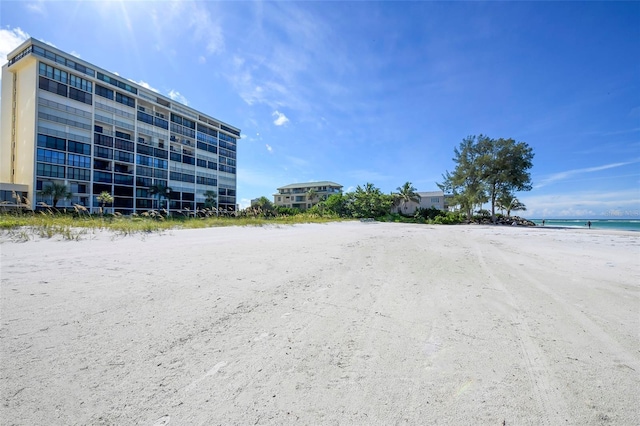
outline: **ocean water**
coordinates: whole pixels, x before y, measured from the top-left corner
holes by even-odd
[[[545,219],[545,226],[575,227],[576,228],[588,228],[587,223],[590,220],[592,229],[630,230],[631,231],[640,231],[640,219],[549,219]],[[532,219],[531,221],[535,223],[539,226],[542,226],[542,219]]]

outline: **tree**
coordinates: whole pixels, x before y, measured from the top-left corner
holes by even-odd
[[[317,192],[312,188],[306,192],[307,199],[313,204],[313,201],[316,197],[317,199]]]
[[[171,188],[161,183],[152,185],[149,189],[149,194],[153,195],[157,195],[158,203],[157,209],[161,208],[160,204],[161,198],[167,198],[167,211],[169,206],[168,199],[169,195],[172,191]]]
[[[498,197],[497,202],[497,207],[502,210],[506,210],[507,216],[510,216],[511,211],[526,211],[526,206],[510,193],[503,193]]]
[[[375,187],[372,183],[366,183],[364,187],[358,185],[354,193],[350,194],[347,194],[351,210],[352,216],[360,218],[374,218],[382,216],[389,213],[394,198],[390,195],[383,194],[380,189]]]
[[[44,186],[43,190],[40,191],[40,194],[44,196],[48,196],[52,197],[53,209],[57,208],[58,201],[62,199],[67,199],[71,198],[72,194],[68,189],[63,183],[52,182],[48,185]]]
[[[340,193],[330,195],[326,200],[325,199],[322,203],[327,211],[331,212],[341,217],[349,215],[348,200],[344,194]]]
[[[259,198],[253,203],[253,207],[254,207],[260,210],[261,212],[265,217],[274,212],[275,208],[273,204],[267,197],[263,196]]]
[[[512,139],[492,139],[483,135],[465,137],[459,147],[454,149],[456,167],[453,172],[446,172],[443,176],[443,182],[437,184],[446,194],[452,194],[453,202],[459,204],[466,211],[469,218],[474,207],[487,201],[491,201],[491,213],[492,219],[495,223],[495,209],[499,196],[506,194],[512,194],[517,191],[526,191],[531,189],[531,180],[529,170],[532,166],[533,153],[532,148],[523,142],[517,142]]]
[[[114,199],[112,195],[108,192],[103,190],[97,198],[97,201],[101,203],[100,212],[102,214],[103,214],[105,205],[113,203]]]
[[[481,134],[479,137],[473,136],[469,136],[462,141],[458,147],[454,148],[454,157],[452,160],[457,164],[453,172],[446,171],[443,175],[443,181],[436,185],[446,194],[450,194],[452,199],[451,204],[456,205],[460,205],[461,209],[465,212],[468,218],[472,217],[472,213],[475,206],[479,205],[488,200],[482,180],[479,159],[481,155],[478,148],[479,142],[477,141],[487,138]]]
[[[204,192],[205,199],[205,203],[204,203],[206,208],[213,208],[217,206],[217,193],[212,190],[208,190]]]
[[[512,139],[493,139],[485,138],[478,143],[481,154],[479,161],[481,172],[481,178],[484,182],[491,205],[491,211],[492,221],[495,222],[495,208],[499,197],[504,194],[512,194],[517,191],[528,191],[532,189],[531,180],[529,170],[533,166],[532,161],[534,156],[532,148],[523,142],[517,142]]]
[[[401,187],[395,189],[399,192],[393,196],[397,200],[404,209],[405,210],[407,209],[406,204],[411,201],[419,203],[421,199],[420,195],[416,191],[418,190],[412,186],[411,182],[407,182]]]

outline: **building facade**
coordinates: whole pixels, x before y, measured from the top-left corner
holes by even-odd
[[[295,208],[302,210],[307,210],[319,202],[334,194],[341,193],[343,186],[334,182],[324,181],[319,182],[296,183],[277,188],[278,192],[274,195],[274,205]]]
[[[126,214],[168,207],[172,210],[193,210],[204,206],[206,197],[214,191],[219,209],[230,211],[236,210],[236,156],[240,129],[225,123],[34,39],[29,39],[7,56],[8,61],[2,68],[2,95],[0,133],[0,186],[26,188],[32,206],[52,201],[39,194],[42,189],[54,182],[66,184],[72,195],[69,200],[61,200],[58,207],[81,205],[94,212],[100,207],[96,197],[105,190],[114,196],[113,211]],[[159,187],[171,190],[158,195]]]
[[[417,209],[424,209],[435,208],[441,210],[446,210],[446,203],[443,191],[432,191],[430,192],[416,192],[420,197],[420,202],[409,201],[404,205],[394,207],[395,210],[405,215],[413,215]]]

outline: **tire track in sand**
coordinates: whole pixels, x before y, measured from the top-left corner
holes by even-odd
[[[532,386],[533,396],[540,411],[537,416],[538,423],[552,426],[562,424],[569,418],[567,406],[562,394],[557,391],[558,386],[553,381],[551,373],[543,353],[536,343],[532,339],[532,333],[515,299],[500,279],[492,273],[491,269],[487,264],[481,249],[476,242],[474,247],[478,261],[484,274],[488,278],[490,286],[504,294],[505,301],[511,309],[503,309],[505,314],[511,317],[511,323],[516,332],[523,355],[528,375]],[[483,245],[483,249],[487,249],[487,245]]]

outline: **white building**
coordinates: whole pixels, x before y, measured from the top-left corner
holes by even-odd
[[[420,197],[420,202],[418,203],[411,201],[393,208],[396,212],[400,211],[403,215],[413,215],[419,207],[422,209],[435,208],[441,210],[445,210],[445,197],[443,191],[432,191],[430,192],[416,192]]]
[[[113,209],[124,214],[167,206],[149,189],[155,186],[171,187],[172,193],[167,193],[171,210],[204,207],[205,191],[215,191],[220,209],[236,210],[236,153],[240,130],[236,128],[37,40],[29,39],[7,56],[8,62],[2,68],[2,94],[0,136],[0,195],[7,198],[15,188],[25,190],[32,206],[50,201],[39,195],[39,191],[52,182],[64,183],[73,195],[70,200],[61,200],[59,207],[80,204],[94,211],[99,207],[96,197],[105,190],[114,197]]]
[[[295,208],[302,210],[306,210],[321,201],[334,194],[341,193],[343,186],[334,182],[326,181],[316,182],[296,183],[277,188],[277,193],[273,195],[274,199],[274,205]]]

